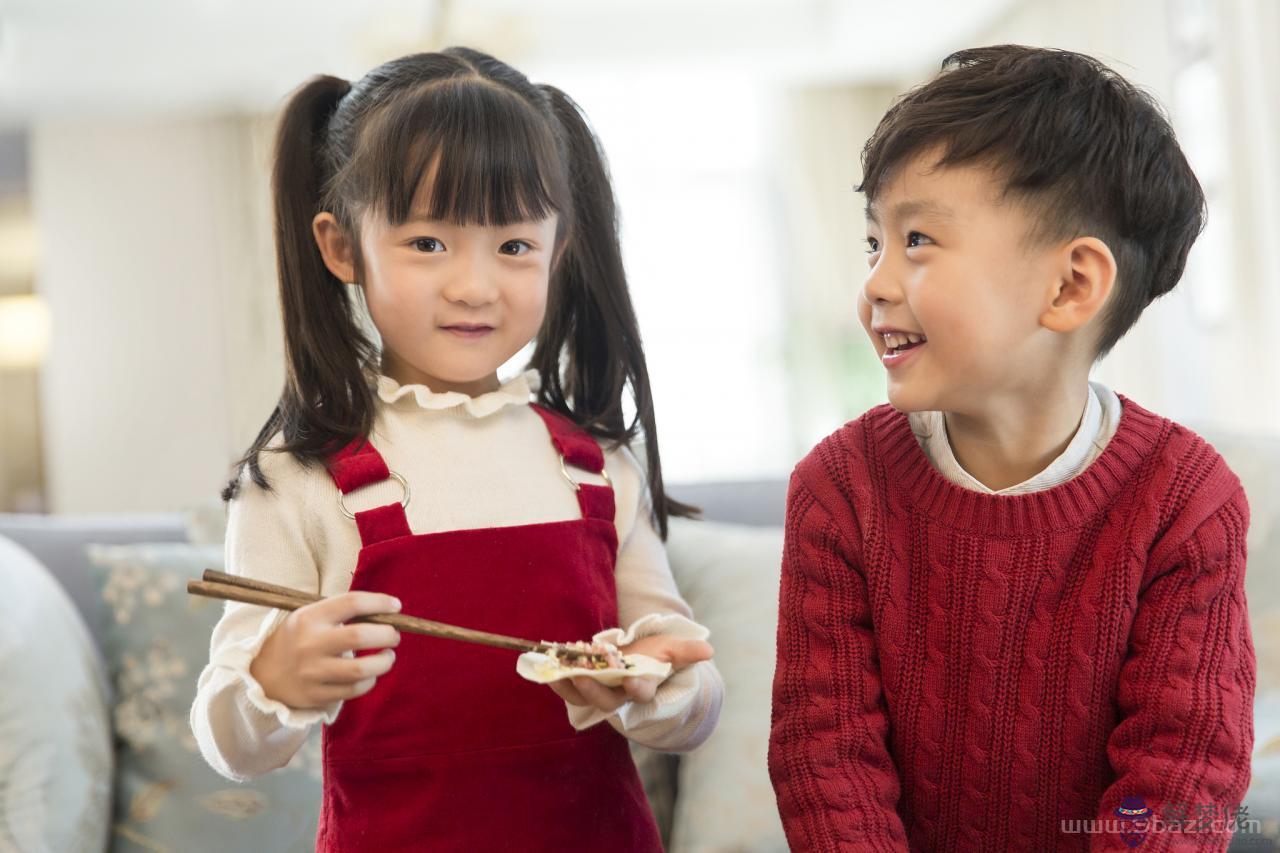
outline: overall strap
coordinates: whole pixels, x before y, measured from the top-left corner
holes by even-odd
[[[355,520],[361,537],[362,545],[366,547],[383,540],[411,535],[405,511],[409,496],[408,486],[403,477],[389,470],[382,456],[365,437],[358,437],[327,459],[326,467],[340,491],[338,502],[344,514]],[[400,482],[406,492],[402,501],[353,513],[346,508],[343,498],[351,492],[363,487],[393,477]]]
[[[561,458],[561,468],[566,480],[575,488],[583,517],[603,520],[613,524],[615,519],[615,501],[612,485],[596,485],[574,481],[565,467],[566,463],[603,476],[608,481],[603,450],[592,436],[566,416],[537,404],[530,403],[531,408],[540,415],[550,434],[551,439]]]

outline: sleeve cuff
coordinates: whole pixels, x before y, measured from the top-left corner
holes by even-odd
[[[650,613],[638,619],[625,631],[620,628],[610,628],[595,634],[592,640],[608,642],[620,647],[627,645],[641,638],[661,634],[668,635],[682,639],[705,640],[711,635],[709,629],[680,614],[668,613]]]
[[[262,686],[250,673],[251,663],[269,636],[288,615],[286,611],[273,610],[270,616],[264,620],[257,634],[244,640],[225,646],[217,652],[210,664],[228,669],[243,684],[243,698],[248,705],[266,716],[274,716],[282,727],[301,730],[309,728],[319,721],[330,725],[336,720],[342,704],[340,700],[323,709],[295,709],[279,701],[267,697]]]
[[[612,718],[616,719],[615,727],[625,734],[638,727],[650,723],[685,716],[699,692],[699,667],[695,665],[674,672],[659,685],[652,700],[645,703],[627,702],[611,713],[591,706],[578,706],[566,702],[570,722],[576,730],[586,729]],[[663,634],[683,639],[706,640],[710,635],[709,629],[680,614],[651,613],[635,621],[627,630],[612,628],[597,633],[592,639],[599,642],[609,642],[620,648],[644,637]]]

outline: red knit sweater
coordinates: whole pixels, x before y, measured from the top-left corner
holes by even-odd
[[[788,499],[769,766],[789,843],[797,851],[857,850],[986,851],[1130,850],[1116,830],[1122,798],[1140,796],[1152,817],[1140,850],[1226,849],[1230,832],[1194,835],[1152,830],[1155,820],[1233,816],[1250,779],[1255,661],[1243,591],[1249,509],[1240,483],[1216,451],[1200,436],[1121,397],[1123,409],[1116,434],[1085,472],[1048,490],[1013,496],[984,494],[956,486],[931,467],[904,414],[882,404],[825,439],[794,470]],[[1076,822],[1105,821],[1093,834]]]

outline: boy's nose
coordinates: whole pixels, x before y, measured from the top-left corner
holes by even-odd
[[[896,302],[901,299],[902,290],[895,276],[883,259],[876,267],[872,269],[863,284],[862,294],[866,301],[871,304]]]

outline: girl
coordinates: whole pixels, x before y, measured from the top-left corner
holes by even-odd
[[[219,773],[240,781],[288,763],[314,723],[323,721],[324,794],[316,846],[321,850],[433,849],[660,850],[660,841],[625,738],[668,752],[694,749],[717,722],[723,687],[705,637],[673,583],[663,548],[668,516],[693,512],[664,495],[645,361],[622,267],[611,188],[598,144],[572,100],[480,52],[457,48],[388,61],[354,84],[322,75],[301,87],[287,104],[278,133],[273,185],[288,376],[280,401],[228,486],[227,571],[319,592],[327,599],[290,613],[230,603],[214,633],[190,720],[204,757]],[[513,657],[498,650],[397,633],[391,626],[346,621],[402,608],[408,613],[505,634],[560,641],[600,637],[673,664],[666,682],[630,679],[614,690],[582,678],[547,689],[518,678]],[[496,370],[533,340],[532,368],[503,385]],[[363,331],[347,283],[358,289],[374,328]],[[642,431],[647,463],[641,466],[626,445]],[[627,425],[621,399],[629,384],[637,416]]]

